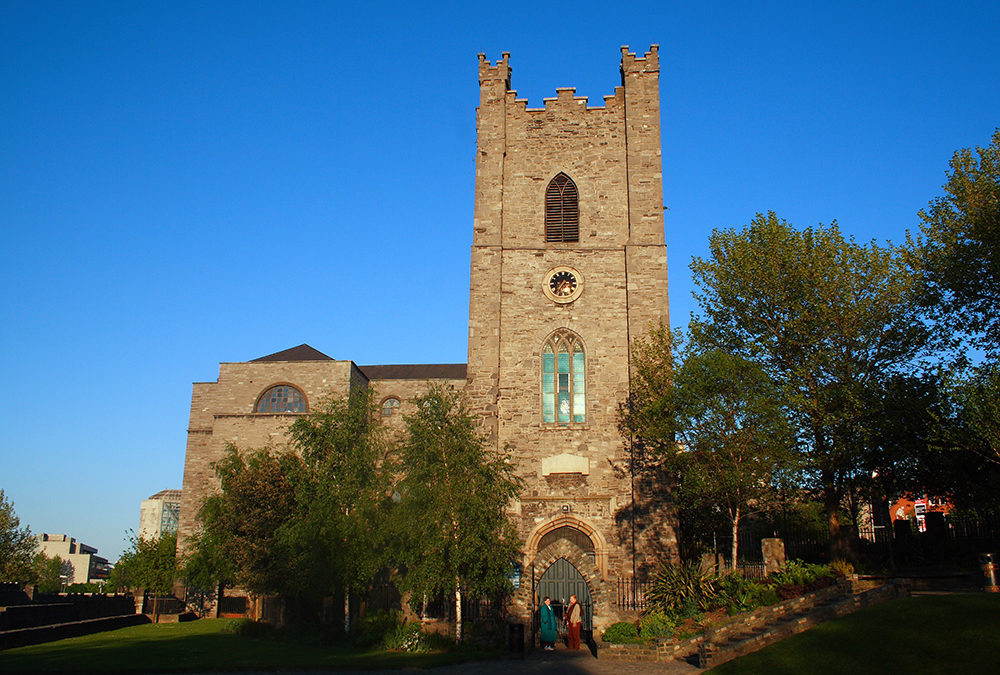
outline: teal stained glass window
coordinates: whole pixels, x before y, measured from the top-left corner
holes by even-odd
[[[586,421],[585,360],[584,349],[577,336],[568,332],[561,332],[552,337],[543,347],[542,356],[542,408],[543,422],[564,424],[575,423],[582,423]]]
[[[547,422],[555,422],[555,356],[551,345],[547,344],[544,349],[542,357],[543,363],[542,387],[543,391],[543,420]]]

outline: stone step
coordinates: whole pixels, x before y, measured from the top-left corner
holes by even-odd
[[[716,641],[708,640],[699,645],[697,665],[702,668],[709,668],[756,651],[792,635],[802,632],[820,623],[884,601],[907,595],[909,591],[903,586],[887,585],[853,596],[823,599],[810,608],[796,607],[793,613],[777,618],[753,630],[744,630]]]

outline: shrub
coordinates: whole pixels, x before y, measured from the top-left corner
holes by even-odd
[[[821,578],[833,576],[830,569],[827,565],[809,564],[799,560],[793,559],[786,562],[785,568],[772,574],[770,578],[772,585],[777,586],[795,585],[804,586],[816,581]]]
[[[618,622],[608,627],[601,638],[606,642],[620,644],[634,642],[638,642],[638,630],[633,623],[625,622]]]
[[[267,623],[255,621],[247,618],[235,618],[227,621],[224,628],[225,632],[249,638],[257,638],[266,636],[273,633],[273,627]]]
[[[775,589],[766,586],[765,589],[761,596],[761,606],[769,606],[777,603],[781,600]]]
[[[766,585],[744,578],[740,573],[733,573],[720,578],[717,583],[720,597],[720,605],[725,606],[727,613],[731,615],[751,610],[766,604],[772,604],[778,600],[777,594]],[[773,602],[769,603],[765,602],[765,596],[769,599],[773,598]]]
[[[692,606],[703,611],[712,607],[716,602],[718,593],[715,585],[716,579],[710,572],[702,571],[697,564],[673,565],[661,565],[654,577],[647,597],[653,604],[653,610],[670,616],[683,612],[690,614]]]
[[[838,577],[845,578],[854,574],[855,570],[854,566],[849,562],[845,560],[837,559],[830,563],[829,568],[832,573]]]
[[[89,593],[93,594],[102,593],[102,587],[95,583],[75,583],[67,585],[65,592],[70,594],[77,593]]]
[[[655,612],[645,615],[640,621],[639,631],[642,637],[646,639],[661,637],[666,637],[672,635],[676,624],[669,617],[662,613]]]
[[[385,637],[384,644],[385,648],[389,650],[409,652],[412,653],[426,651],[426,637],[419,622],[411,622],[399,626]]]
[[[798,560],[789,560],[784,569],[771,575],[768,581],[782,599],[788,599],[831,585],[834,581],[834,576],[827,565],[808,564]]]
[[[383,643],[389,635],[395,632],[402,624],[400,612],[395,610],[379,610],[368,613],[360,620],[357,633],[353,638],[355,643],[362,646],[370,646]]]
[[[426,632],[421,635],[424,651],[447,651],[455,646],[454,636],[448,634],[436,632]],[[467,636],[463,632],[463,641]]]

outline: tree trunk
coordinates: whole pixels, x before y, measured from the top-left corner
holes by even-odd
[[[461,589],[459,581],[456,578],[455,595],[456,621],[456,643],[460,643],[462,640],[462,629],[463,625],[462,616],[462,606],[461,599],[462,601]]]
[[[828,526],[830,560],[843,559],[848,559],[848,548],[843,535],[839,517],[839,494],[834,485],[830,472],[825,471],[822,473],[823,485],[824,505]]]
[[[345,634],[350,632],[350,592],[348,588],[345,588],[344,593],[344,630]]]
[[[740,511],[739,507],[736,507],[732,520],[732,535],[731,558],[731,568],[733,572],[737,572],[738,550],[738,530],[740,518]]]

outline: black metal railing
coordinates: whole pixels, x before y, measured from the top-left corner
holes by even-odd
[[[649,581],[637,581],[633,579],[618,579],[616,587],[616,603],[617,607],[624,610],[645,611],[648,607],[647,592],[651,585]]]

